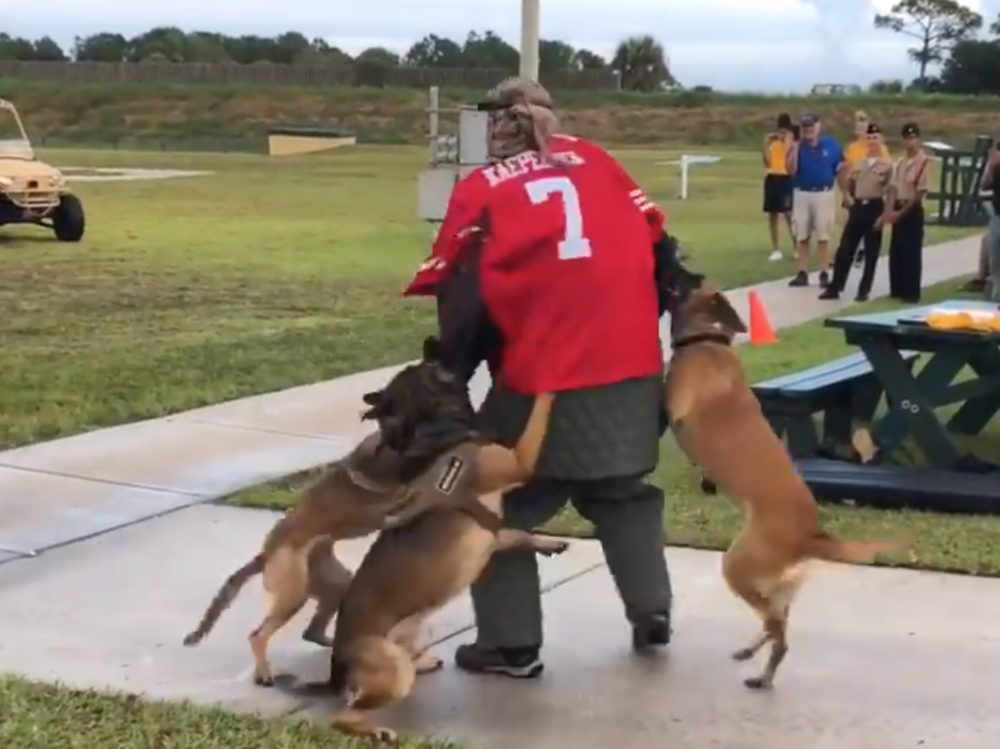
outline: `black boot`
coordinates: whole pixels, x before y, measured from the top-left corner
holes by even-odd
[[[671,642],[672,631],[669,613],[658,612],[639,618],[633,625],[633,649],[637,652],[642,652],[653,648],[666,646]]]

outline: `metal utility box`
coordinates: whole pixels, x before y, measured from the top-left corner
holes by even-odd
[[[439,89],[434,87],[430,89],[429,123],[428,134],[430,156],[430,167],[418,176],[418,214],[420,218],[432,222],[440,222],[444,218],[450,196],[456,181],[474,169],[487,163],[487,135],[488,113],[482,112],[473,107],[462,106],[456,109],[442,109],[439,104]],[[458,114],[458,133],[441,133],[440,128],[440,114]]]

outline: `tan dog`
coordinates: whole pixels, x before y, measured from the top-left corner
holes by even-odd
[[[403,700],[412,688],[416,675],[440,668],[441,660],[421,651],[418,639],[423,620],[469,587],[476,580],[496,550],[524,546],[545,554],[559,554],[569,546],[563,541],[507,529],[489,532],[463,508],[431,511],[402,526],[380,534],[358,570],[339,611],[331,661],[330,683],[336,691],[349,688],[348,704],[332,718],[334,727],[344,732],[394,742],[396,733],[371,722],[369,712]],[[401,453],[422,456],[409,467],[416,475],[410,486],[422,494],[446,494],[467,499],[500,515],[503,491],[531,477],[547,430],[553,395],[538,395],[524,432],[513,450],[494,444],[485,444],[472,430],[454,422],[453,437],[441,428],[428,433],[436,435],[423,440],[424,426],[438,423],[451,404],[469,401],[467,389],[438,363],[434,340],[429,340],[422,363],[403,371],[387,388],[376,408],[384,431],[392,428],[384,420],[393,420],[401,433],[412,435],[410,443],[397,445]],[[451,411],[471,412],[464,405]]]
[[[731,346],[735,334],[745,332],[747,327],[720,290],[703,286],[681,303],[666,387],[666,402],[674,433],[681,448],[723,492],[740,501],[746,509],[745,524],[724,556],[723,574],[732,591],[752,607],[763,620],[764,633],[749,646],[734,653],[735,660],[749,660],[770,641],[770,656],[762,675],[744,680],[747,688],[770,689],[778,668],[787,653],[786,627],[792,598],[803,581],[804,563],[812,559],[859,562],[872,560],[877,553],[906,549],[908,542],[872,542],[840,541],[820,528],[817,505],[811,491],[796,471],[788,452],[763,415],[758,401],[747,384],[738,356]]]
[[[267,654],[269,640],[312,598],[317,601],[317,609],[303,634],[303,639],[328,647],[332,645],[326,631],[351,580],[351,574],[333,555],[334,541],[364,536],[377,531],[387,523],[402,523],[433,507],[428,502],[451,503],[449,496],[416,493],[401,484],[399,478],[401,463],[398,455],[383,447],[381,434],[376,433],[367,437],[344,459],[335,463],[319,480],[306,490],[300,502],[276,523],[265,539],[261,552],[227,579],[209,606],[197,628],[185,637],[184,644],[193,647],[204,638],[250,578],[262,572],[265,589],[272,597],[265,619],[251,634],[249,639],[255,662],[255,684],[272,687],[274,680]],[[492,528],[500,522],[496,516],[479,516],[493,519]]]

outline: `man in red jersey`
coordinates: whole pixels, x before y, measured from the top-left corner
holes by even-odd
[[[548,93],[536,83],[514,78],[501,84],[481,107],[490,111],[489,150],[492,161],[457,183],[434,249],[405,293],[437,296],[444,361],[467,380],[484,359],[490,364],[495,383],[480,413],[484,430],[503,443],[512,444],[523,429],[535,392],[559,391],[548,438],[533,481],[505,497],[505,523],[512,527],[532,529],[552,518],[569,501],[593,523],[633,628],[633,644],[638,649],[669,644],[671,588],[663,553],[663,492],[644,480],[657,464],[662,410],[662,357],[658,321],[677,285],[697,285],[701,277],[684,270],[676,261],[676,244],[663,233],[663,215],[610,155],[586,140],[560,135]],[[539,651],[542,641],[539,581],[535,555],[514,550],[497,554],[472,591],[478,629],[477,643],[459,647],[455,662],[466,671],[532,678],[542,672]]]

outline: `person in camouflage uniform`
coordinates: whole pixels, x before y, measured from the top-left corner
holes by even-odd
[[[662,374],[600,386],[560,392],[554,406],[549,432],[533,481],[505,495],[505,526],[531,530],[549,521],[569,502],[592,523],[631,624],[633,646],[638,650],[670,643],[672,590],[664,554],[664,493],[645,479],[657,466],[659,442],[665,428]],[[465,671],[531,678],[541,674],[542,617],[539,575],[535,553],[514,550],[497,553],[471,591],[478,633],[475,643],[459,646],[455,663]],[[438,287],[440,336],[447,365],[462,377],[470,378],[483,359],[496,363],[500,340],[486,319],[477,279],[478,246],[463,252],[463,262]],[[512,78],[494,89],[479,109],[490,111],[489,152],[492,159],[506,159],[529,150],[550,159],[548,140],[560,129],[549,94],[536,82]],[[516,393],[494,384],[478,414],[483,433],[503,444],[512,446],[523,430],[535,396]],[[677,243],[664,232],[653,245],[660,315],[681,286],[698,286],[703,276],[687,272],[677,261]],[[637,204],[653,206],[636,187]]]

